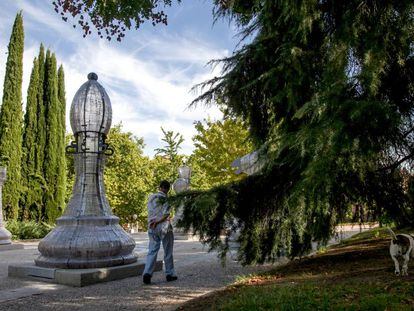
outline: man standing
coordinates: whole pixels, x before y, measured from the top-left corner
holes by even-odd
[[[166,277],[166,281],[173,281],[177,280],[177,276],[175,274],[173,258],[173,245],[174,239],[172,227],[170,221],[170,207],[167,201],[167,195],[170,189],[170,183],[164,179],[160,184],[158,193],[150,195],[147,206],[148,210],[148,223],[149,247],[143,277],[143,282],[146,284],[150,284],[161,242],[162,242],[164,251],[164,261]]]

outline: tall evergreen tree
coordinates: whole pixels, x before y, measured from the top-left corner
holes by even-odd
[[[65,79],[63,66],[61,65],[58,70],[58,95],[59,105],[58,114],[59,122],[58,126],[59,134],[59,139],[57,149],[58,154],[57,158],[58,164],[58,173],[57,171],[58,179],[56,197],[57,202],[59,210],[63,210],[65,204],[66,182],[66,161],[65,152],[66,130],[65,122],[66,112],[65,84]]]
[[[43,221],[45,219],[46,215],[44,204],[44,198],[47,187],[46,182],[44,178],[44,163],[46,143],[46,127],[45,108],[44,99],[45,87],[44,83],[45,79],[45,50],[43,45],[41,43],[38,57],[39,77],[37,99],[37,125],[36,148],[36,171],[40,181],[42,189],[41,211],[40,216]]]
[[[21,196],[21,204],[20,217],[23,219],[39,219],[41,215],[42,199],[42,174],[39,174],[36,167],[36,153],[38,134],[37,128],[38,124],[37,112],[38,110],[38,94],[40,86],[39,83],[39,63],[36,57],[33,63],[33,67],[30,80],[27,97],[26,110],[24,121],[23,142],[22,173],[22,183],[24,191]]]
[[[232,16],[242,27],[245,36],[250,38],[242,48],[224,61],[224,75],[209,82],[204,87],[211,87],[198,99],[213,103],[219,98],[226,106],[228,112],[245,120],[257,146],[263,145],[263,158],[267,163],[262,173],[250,176],[238,183],[216,188],[208,193],[192,194],[184,209],[185,224],[225,252],[229,245],[223,245],[220,235],[234,218],[239,229],[240,259],[246,263],[261,262],[277,258],[281,252],[296,256],[310,249],[312,241],[327,241],[337,223],[343,220],[353,204],[365,205],[372,211],[381,212],[400,225],[414,225],[414,207],[412,203],[414,162],[414,50],[414,1],[398,1],[362,0],[336,1],[248,0],[216,1],[222,6],[220,14]],[[400,173],[405,169],[412,175],[405,177]]]
[[[44,95],[44,99],[46,122],[46,142],[44,164],[44,175],[47,187],[44,198],[44,202],[46,214],[46,218],[49,223],[54,223],[57,217],[59,217],[62,211],[59,206],[56,196],[58,184],[58,159],[59,153],[58,149],[60,132],[59,125],[59,104],[58,93],[57,72],[55,55],[48,51],[47,51],[45,64]]]
[[[17,219],[18,215],[18,208],[21,186],[21,169],[22,147],[22,86],[23,64],[24,36],[22,12],[16,15],[13,27],[8,48],[8,53],[3,92],[3,99],[0,114],[0,159],[1,165],[6,166],[8,171],[8,177],[3,189],[3,205],[6,219]]]

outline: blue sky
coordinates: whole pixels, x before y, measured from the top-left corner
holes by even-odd
[[[129,30],[121,44],[115,40],[109,42],[94,35],[84,38],[80,28],[73,29],[70,18],[66,24],[53,9],[52,0],[0,0],[0,80],[3,84],[8,42],[15,14],[23,9],[25,36],[23,98],[25,103],[28,83],[33,59],[37,54],[41,42],[56,54],[58,62],[65,67],[68,112],[75,92],[86,79],[86,75],[92,71],[98,74],[100,83],[105,87],[111,99],[113,110],[113,125],[122,122],[124,130],[129,131],[144,139],[146,146],[143,153],[152,156],[155,148],[162,146],[162,133],[160,127],[182,133],[185,139],[182,150],[186,154],[190,154],[193,147],[191,138],[195,133],[193,123],[208,117],[215,119],[221,118],[221,114],[216,107],[200,107],[187,110],[187,106],[197,94],[190,92],[192,86],[220,74],[220,69],[206,66],[209,60],[231,55],[237,43],[236,31],[234,26],[223,20],[213,23],[211,0],[184,0],[182,4],[166,9],[169,18],[168,26],[160,25],[154,27],[149,23],[138,30]],[[71,131],[67,115],[67,131]],[[2,85],[0,85],[0,97],[2,94]]]

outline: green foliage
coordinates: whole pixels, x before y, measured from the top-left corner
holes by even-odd
[[[161,140],[166,144],[164,147],[155,149],[156,154],[152,164],[153,164],[153,169],[155,173],[155,179],[154,188],[157,188],[160,181],[164,179],[170,181],[172,184],[178,177],[178,167],[182,165],[184,157],[178,153],[184,140],[183,136],[179,132],[175,133],[174,131],[166,131],[161,127],[164,136]]]
[[[46,120],[46,140],[44,166],[44,175],[47,187],[44,199],[44,203],[46,219],[50,223],[54,223],[56,219],[61,215],[63,206],[59,205],[57,195],[56,197],[59,187],[59,176],[58,176],[60,161],[61,159],[58,158],[60,149],[59,145],[61,133],[61,129],[59,125],[61,119],[60,115],[61,111],[58,96],[57,72],[55,55],[48,50],[46,54],[45,69],[45,77],[44,100]]]
[[[0,164],[7,167],[7,178],[3,190],[3,202],[4,214],[6,219],[18,219],[18,207],[21,190],[21,170],[22,148],[22,86],[23,64],[24,36],[22,12],[16,15],[8,47],[8,52],[3,91],[3,97],[0,115]]]
[[[12,220],[6,222],[6,227],[12,234],[12,239],[40,239],[46,236],[54,227],[44,222],[37,222],[33,220],[29,221],[20,221]]]
[[[174,162],[178,157],[179,159],[178,150],[182,147],[180,146],[184,141],[184,139],[182,135],[178,133],[174,133],[174,131],[166,131],[161,127],[162,133],[163,131],[164,138],[162,139],[166,144],[164,147],[155,149],[156,155],[160,155],[169,159]]]
[[[46,143],[46,136],[47,128],[46,124],[45,105],[44,97],[45,91],[45,53],[43,44],[41,43],[38,57],[39,69],[39,84],[37,96],[37,122],[36,153],[36,169],[39,175],[43,176],[44,167],[44,163]],[[46,187],[45,180],[43,184],[43,189],[47,188]]]
[[[39,79],[37,97],[37,126],[35,155],[36,161],[35,160],[36,170],[36,175],[38,178],[39,183],[41,187],[41,197],[39,196],[38,206],[42,206],[39,215],[39,219],[44,220],[46,219],[45,201],[45,197],[47,190],[47,183],[45,179],[44,170],[46,143],[47,124],[46,126],[46,116],[45,97],[44,99],[46,85],[45,80],[46,69],[46,65],[45,52],[43,44],[40,45],[38,58],[39,68]]]
[[[22,82],[24,33],[22,16],[20,12],[16,17],[10,40],[4,87],[3,102],[0,114],[0,157],[1,165],[7,166],[8,174],[4,189],[3,203],[6,219],[15,219],[19,218],[25,220],[32,219],[37,221],[46,219],[52,223],[62,212],[65,189],[65,181],[66,175],[64,151],[65,103],[59,104],[58,95],[64,100],[64,86],[63,69],[61,69],[60,77],[59,94],[57,87],[56,61],[55,56],[48,51],[45,61],[44,48],[41,44],[38,58],[34,60],[27,96],[26,114],[22,125],[21,86]]]
[[[74,157],[73,154],[66,153],[65,155],[66,169],[66,188],[65,199],[65,203],[68,203],[72,193],[73,188],[75,181]],[[67,146],[74,140],[74,136],[71,134],[67,134],[65,137],[65,145]]]
[[[300,205],[295,205],[288,208],[279,209],[279,205],[285,188],[290,186],[280,182],[275,182],[275,175],[255,175],[247,177],[240,181],[215,187],[205,191],[192,191],[169,198],[171,205],[176,208],[182,204],[184,217],[178,224],[186,230],[192,229],[205,242],[209,244],[211,248],[220,251],[221,258],[225,258],[229,247],[227,238],[235,231],[240,230],[238,240],[240,244],[238,256],[241,263],[260,263],[277,260],[283,250],[289,250],[292,257],[300,254],[310,247],[310,240],[308,236],[298,237],[297,233],[303,224]],[[329,236],[329,232],[324,232],[317,239],[322,241]],[[227,236],[226,240],[221,237],[223,233]],[[327,223],[327,230],[331,229]]]
[[[23,141],[22,174],[22,181],[23,189],[20,200],[20,204],[21,208],[20,213],[21,214],[20,218],[25,220],[30,219],[41,220],[41,211],[43,203],[42,176],[37,169],[36,164],[36,152],[38,136],[38,132],[37,128],[38,124],[37,116],[38,108],[39,76],[39,64],[37,59],[35,58],[33,65],[27,96],[26,111],[24,120]]]
[[[46,220],[53,223],[63,210],[65,203],[66,185],[65,136],[65,94],[63,69],[61,66],[56,74],[56,60],[49,50],[45,58],[43,45],[41,45],[38,58],[34,62],[28,92],[23,136],[22,181],[23,189],[20,200],[20,218],[26,220],[31,219],[39,221]]]
[[[159,23],[167,24],[167,16],[164,11],[159,9],[160,6],[169,7],[174,1],[172,0],[134,0],[119,2],[100,0],[87,1],[83,0],[54,0],[55,11],[61,15],[63,20],[67,21],[69,16],[71,21],[75,16],[77,19],[77,24],[83,29],[84,37],[91,34],[91,23],[96,29],[98,35],[102,38],[104,37],[109,40],[115,36],[119,42],[125,36],[124,32],[132,27],[138,29],[144,21],[149,20],[154,26]],[[180,3],[182,0],[176,0],[175,2]]]
[[[58,98],[59,102],[58,111],[58,127],[59,133],[57,145],[57,159],[58,163],[57,170],[57,175],[56,200],[59,210],[63,211],[65,207],[66,181],[67,170],[66,169],[66,159],[65,155],[66,137],[66,119],[65,121],[66,113],[65,83],[64,70],[62,64],[59,68],[57,73],[58,77]]]
[[[177,170],[172,167],[171,164],[170,160],[161,156],[155,156],[152,160],[151,158],[150,166],[154,177],[152,181],[152,187],[154,190],[158,189],[159,183],[163,180],[167,180],[171,182],[173,182],[178,175]]]
[[[132,222],[134,213],[138,216],[138,221],[142,227],[146,227],[147,217],[146,201],[149,192],[153,190],[153,174],[150,168],[150,159],[142,154],[142,150],[144,146],[143,140],[134,136],[130,132],[122,133],[122,126],[119,124],[111,128],[108,138],[108,142],[114,150],[114,154],[108,157],[106,162],[104,178],[107,197],[115,215],[121,218],[121,223]]]
[[[238,183],[187,196],[184,217],[184,226],[192,226],[216,246],[225,252],[227,248],[226,241],[219,240],[219,233],[228,229],[232,219],[240,230],[240,257],[245,264],[276,259],[282,249],[294,257],[309,250],[312,240],[327,241],[337,223],[343,219],[352,205],[359,204],[366,206],[376,215],[386,215],[401,225],[413,225],[414,210],[404,185],[403,166],[413,172],[413,160],[414,62],[413,54],[414,4],[410,1],[348,1],[344,2],[308,1],[235,0],[218,7],[217,15],[229,15],[238,21],[243,35],[250,38],[233,56],[223,60],[224,75],[202,84],[204,92],[195,102],[217,103],[217,99],[229,115],[240,117],[247,123],[255,145],[263,149],[262,159],[267,163],[262,173],[248,178]],[[210,198],[211,204],[202,206],[197,196]],[[201,224],[197,208],[208,215]]]
[[[232,162],[237,158],[245,155],[253,151],[252,146],[247,129],[246,129],[241,121],[227,118],[221,121],[216,121],[204,120],[204,122],[196,122],[195,126],[197,133],[193,138],[195,148],[189,160],[189,164],[193,172],[191,180],[191,185],[193,189],[206,189],[226,183],[242,179],[244,176],[235,174],[235,168],[231,167]]]
[[[296,310],[300,311],[331,310],[410,310],[409,302],[410,298],[409,290],[413,290],[412,285],[407,281],[397,281],[395,285],[403,291],[385,291],[384,286],[379,283],[364,284],[352,282],[342,285],[318,283],[310,281],[302,285],[298,285],[293,282],[280,286],[276,285],[270,286],[245,286],[230,294],[216,302],[210,310]]]

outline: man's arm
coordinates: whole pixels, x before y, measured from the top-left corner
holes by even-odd
[[[163,216],[159,219],[157,219],[151,222],[150,224],[150,228],[154,229],[158,224],[163,222],[167,220],[170,216],[170,207],[168,203],[165,198],[159,199],[161,201],[163,212]]]
[[[154,229],[158,224],[164,222],[169,217],[169,213],[168,215],[163,215],[163,217],[162,218],[158,220],[154,220],[154,221],[150,223],[150,228]]]

